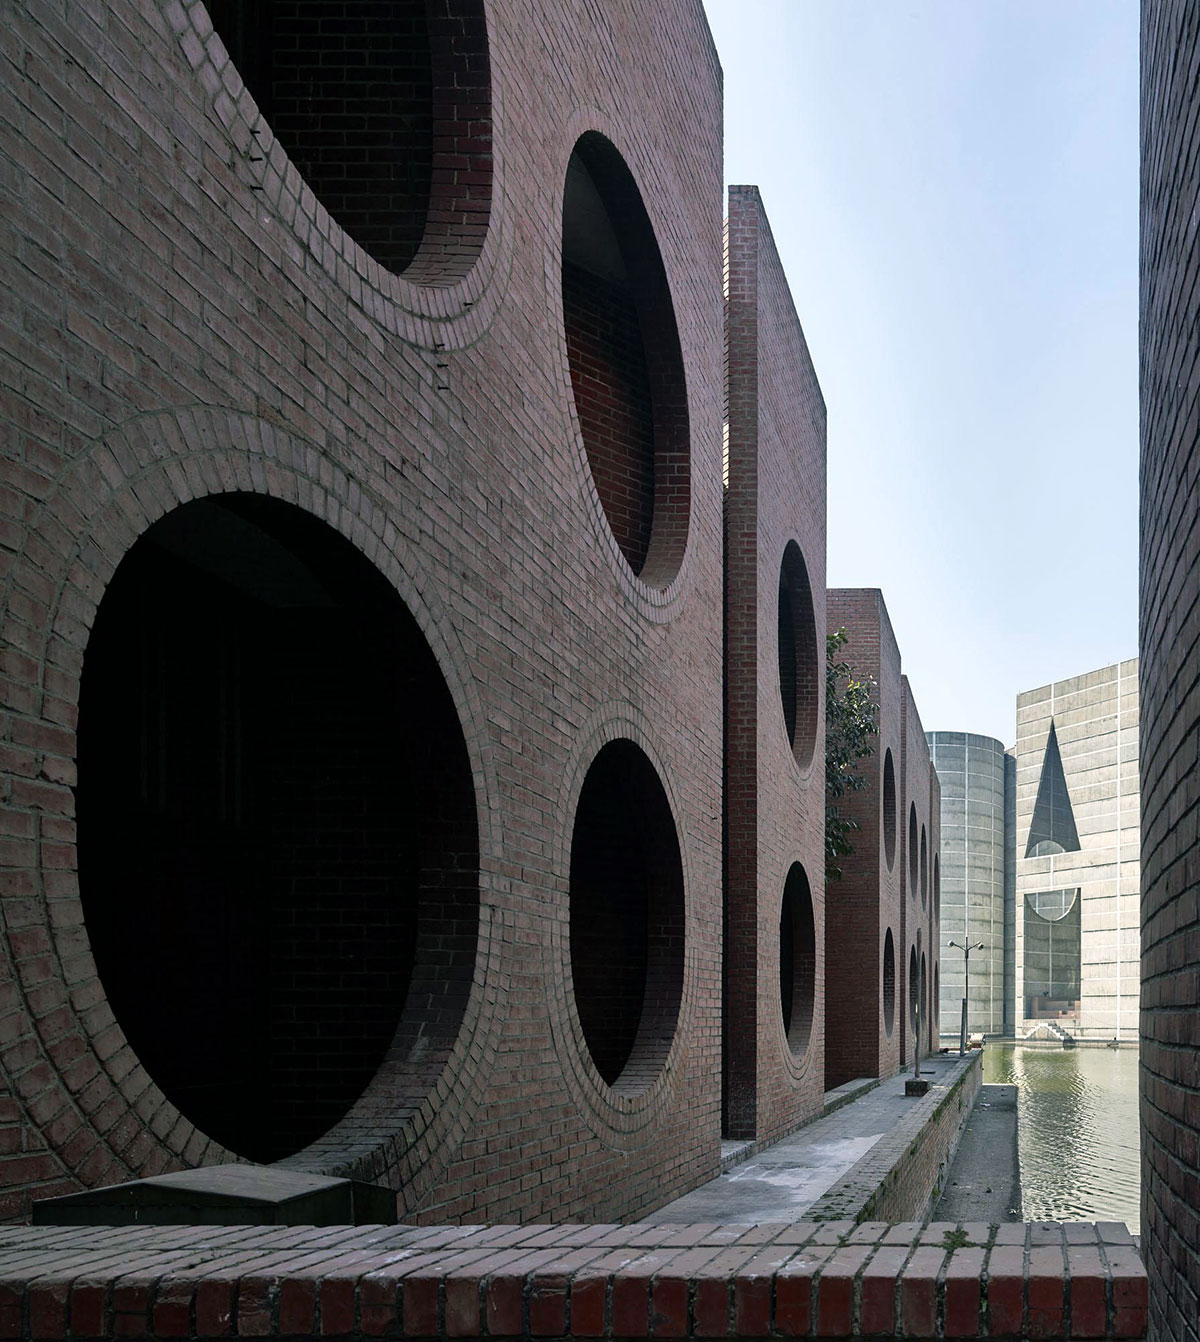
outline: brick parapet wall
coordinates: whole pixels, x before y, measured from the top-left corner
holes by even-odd
[[[784,1225],[588,1225],[330,1229],[32,1228],[0,1231],[0,1337],[63,1338],[404,1337],[428,1339],[502,1337],[919,1337],[1031,1339],[1140,1339],[1146,1336],[1146,1278],[1136,1250],[1123,1225],[928,1225],[810,1221]]]
[[[931,1213],[964,1128],[978,1096],[982,1075],[982,1052],[974,1052],[958,1063],[944,1082],[934,1083],[924,1097],[914,1101],[911,1111],[879,1140],[807,1213],[814,1219],[849,1217],[856,1221],[921,1222]]]

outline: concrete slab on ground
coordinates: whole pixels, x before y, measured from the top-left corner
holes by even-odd
[[[933,1214],[936,1221],[980,1221],[995,1225],[1022,1220],[1018,1149],[1018,1089],[1016,1085],[984,1084],[981,1089],[973,1111],[965,1127],[942,1194]]]
[[[791,1222],[803,1219],[805,1213],[920,1101],[904,1096],[905,1081],[912,1075],[910,1069],[886,1080],[837,1109],[722,1173],[716,1178],[643,1218],[645,1222],[663,1224],[713,1221],[738,1224]],[[941,1083],[954,1069],[959,1059],[956,1055],[938,1055],[922,1061],[922,1073]]]

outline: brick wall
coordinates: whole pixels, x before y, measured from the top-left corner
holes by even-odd
[[[838,655],[859,674],[875,681],[880,711],[872,755],[861,763],[868,787],[843,799],[838,807],[859,826],[852,836],[854,851],[841,861],[842,878],[829,884],[827,894],[832,915],[827,926],[826,955],[827,1030],[826,1083],[827,1089],[861,1076],[891,1076],[899,1067],[902,1018],[904,1013],[901,908],[902,817],[900,813],[902,741],[901,660],[881,593],[876,589],[834,589],[827,593],[827,626],[830,633],[844,627],[849,637]],[[892,939],[892,1013],[890,1030],[885,1005],[886,953],[889,931]],[[890,753],[891,805],[884,798]],[[891,815],[891,861],[885,827]]]
[[[726,498],[725,981],[725,1131],[732,1137],[765,1140],[781,1135],[820,1110],[824,1091],[824,883],[823,662],[825,531],[825,407],[758,192],[750,186],[730,189],[727,251],[728,437],[729,478]],[[791,1029],[786,1034],[781,1006],[781,954],[792,990]],[[781,652],[781,592],[786,611]],[[781,914],[790,915],[781,945]]]
[[[5,463],[0,540],[3,569],[3,968],[0,972],[1,1215],[21,1216],[30,1197],[225,1158],[226,1150],[172,1102],[125,1032],[97,970],[79,884],[74,784],[80,677],[97,611],[119,563],[150,526],[188,501],[234,492],[274,497],[351,543],[404,604],[437,671],[438,688],[355,676],[353,644],[340,643],[357,700],[344,711],[384,743],[392,710],[436,722],[448,700],[469,786],[478,876],[470,883],[471,927],[462,946],[458,874],[434,901],[456,928],[421,922],[409,1002],[382,1066],[347,1113],[292,1162],[391,1184],[406,1218],[428,1220],[630,1216],[716,1172],[719,1134],[720,1015],[722,247],[720,74],[700,4],[489,4],[486,59],[462,46],[461,99],[441,105],[433,19],[434,161],[424,248],[450,185],[472,189],[455,217],[470,263],[395,274],[345,233],[263,120],[200,5],[131,0],[72,9],[32,0],[0,32],[5,336],[0,364]],[[580,138],[596,132],[627,165],[656,241],[686,381],[683,403],[650,390],[670,425],[667,479],[679,485],[670,566],[633,575],[604,512],[575,415],[563,318],[562,211],[567,165]],[[677,1026],[653,1079],[631,1097],[608,1087],[589,1056],[572,995],[570,958],[571,832],[583,781],[601,747],[619,739],[636,745],[659,778],[678,839],[687,937]],[[448,161],[439,122],[456,120],[487,158],[486,184]],[[471,957],[457,1029],[435,966],[461,953]],[[426,10],[458,17],[464,44],[481,5]],[[312,723],[314,762],[329,746]]]
[[[914,1039],[912,1025],[914,1006],[920,1000],[922,959],[926,965],[924,977],[926,1000],[932,975],[928,883],[928,851],[931,814],[930,758],[928,745],[908,678],[901,676],[902,713],[901,814],[904,818],[902,850],[902,938],[905,949],[902,961],[904,972],[902,999],[905,1004],[904,1029],[901,1039],[902,1062],[906,1064],[913,1060]],[[910,982],[910,968],[915,962],[917,978]],[[922,1042],[922,1051],[928,1051],[929,1038],[927,1033]]]
[[[894,1225],[842,1221],[765,1226],[696,1225],[414,1228],[258,1228],[223,1230],[219,1258],[210,1244],[212,1229],[35,1227],[0,1233],[7,1271],[0,1292],[0,1329],[6,1336],[65,1337],[400,1336],[415,1338],[538,1337],[889,1337],[1145,1339],[1146,1277],[1127,1230],[1114,1225]]]
[[[1140,772],[1142,815],[1141,1039],[1142,1243],[1150,1276],[1152,1336],[1177,1342],[1200,1338],[1200,1208],[1196,1195],[1200,1139],[1200,976],[1200,913],[1196,890],[1197,834],[1200,798],[1194,747],[1200,711],[1196,602],[1200,587],[1195,546],[1198,463],[1195,390],[1200,369],[1195,331],[1200,317],[1193,205],[1200,182],[1194,68],[1200,49],[1200,12],[1180,0],[1145,0],[1142,5],[1141,382]]]

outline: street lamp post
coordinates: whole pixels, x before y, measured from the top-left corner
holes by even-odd
[[[962,1000],[960,1032],[960,1057],[964,1056],[966,1050],[968,1021],[969,967],[969,958],[971,951],[982,948],[984,943],[971,943],[967,938],[962,944],[950,939],[948,946],[964,950],[964,992]]]

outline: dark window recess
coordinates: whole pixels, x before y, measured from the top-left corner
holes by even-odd
[[[85,657],[80,707],[78,808],[81,897],[98,970],[115,1015],[153,1080],[196,1126],[241,1156],[268,1162],[300,1150],[342,1119],[386,1057],[405,1009],[434,1012],[446,1023],[442,1037],[426,1028],[428,1052],[445,1056],[470,987],[478,918],[478,854],[470,764],[452,701],[421,632],[389,584],[342,537],[296,508],[240,494],[185,505],[151,528],[119,566],[100,607]],[[431,940],[438,946],[432,967],[419,948]]]
[[[1028,1019],[1076,1019],[1080,1011],[1081,985],[1081,904],[1079,887],[1041,892],[1026,896],[1024,927],[1024,958],[1025,1014]]]

